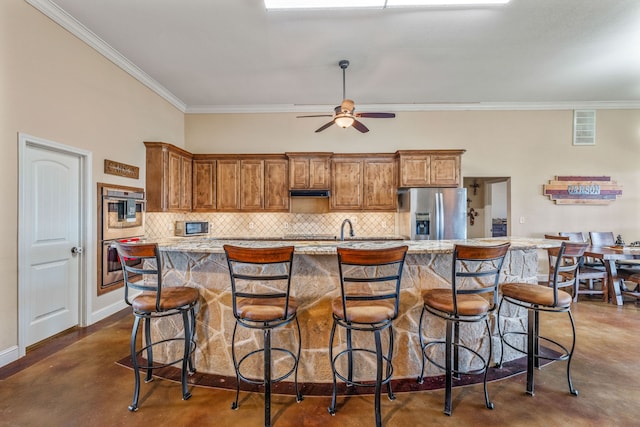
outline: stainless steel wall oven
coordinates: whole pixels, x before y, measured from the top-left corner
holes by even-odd
[[[145,189],[98,183],[98,221],[100,241],[98,247],[98,285],[97,294],[100,295],[123,286],[123,279],[122,268],[116,251],[112,244],[116,241],[137,241],[143,238],[144,234],[145,206]]]

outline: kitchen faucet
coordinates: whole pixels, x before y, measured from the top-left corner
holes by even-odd
[[[350,219],[345,219],[342,223],[340,233],[340,240],[343,241],[344,241],[344,228],[345,224],[349,224],[350,233],[350,237],[354,237],[355,235],[352,222],[351,223]]]

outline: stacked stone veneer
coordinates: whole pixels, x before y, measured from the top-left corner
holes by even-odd
[[[165,286],[177,286],[185,284],[198,288],[201,296],[197,314],[195,363],[198,371],[234,377],[234,371],[231,347],[234,320],[228,270],[224,254],[187,252],[163,252]],[[339,279],[336,255],[306,255],[296,254],[294,259],[292,293],[299,303],[298,316],[302,332],[302,351],[299,370],[299,380],[305,382],[332,382],[328,350],[329,336],[332,324],[331,300],[339,294]],[[394,378],[418,377],[422,364],[418,332],[422,306],[421,293],[424,289],[448,287],[451,270],[451,253],[410,254],[406,258],[401,285],[401,299],[399,316],[394,323]],[[501,281],[536,283],[537,259],[536,249],[513,249],[506,256]],[[488,353],[488,340],[484,338],[484,322],[473,324],[461,324],[460,341],[484,355]],[[238,327],[236,342],[237,352],[242,355],[262,345],[263,334]],[[509,330],[526,330],[526,311],[508,305],[503,308],[501,319]],[[426,312],[423,327],[426,340],[443,339],[445,330],[444,321]],[[296,348],[296,335],[293,324],[275,331],[272,337],[274,347]],[[153,328],[154,337],[168,338],[182,334],[181,324],[164,319]],[[372,357],[356,358],[356,375],[366,379],[374,379],[374,362]],[[274,358],[274,376],[280,375],[290,369],[290,357],[276,351]],[[495,313],[490,316],[494,362],[499,360],[501,351]],[[249,377],[260,378],[262,374],[260,356],[243,364],[243,373]],[[353,345],[374,348],[370,333],[355,333]],[[154,358],[167,360],[179,358],[181,349],[175,347],[155,353]],[[478,366],[478,361],[471,353],[463,351],[461,355],[461,366]],[[425,374],[429,376],[442,374],[441,370],[427,362]],[[443,346],[435,346],[432,357],[444,361]],[[505,361],[511,360],[522,355],[506,348]],[[336,343],[344,341],[343,331],[339,328]]]

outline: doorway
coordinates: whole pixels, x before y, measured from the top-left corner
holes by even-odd
[[[86,291],[88,263],[87,242],[89,238],[88,216],[92,210],[88,207],[91,156],[88,152],[24,134],[19,134],[18,140],[19,148],[18,267],[18,337],[19,357],[25,356],[27,347],[72,327],[86,324]]]
[[[468,238],[481,238],[507,236],[511,234],[510,209],[510,177],[464,177],[463,185],[467,190],[467,220]]]

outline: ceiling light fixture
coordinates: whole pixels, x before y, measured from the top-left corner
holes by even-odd
[[[347,128],[351,126],[353,124],[354,120],[353,116],[351,116],[346,114],[340,115],[341,114],[337,115],[334,121],[336,125],[337,125],[342,128]]]
[[[464,6],[487,5],[498,5],[507,3],[511,0],[264,0],[265,4],[267,10],[292,9],[310,9],[365,8],[381,8],[406,7],[445,6]]]

